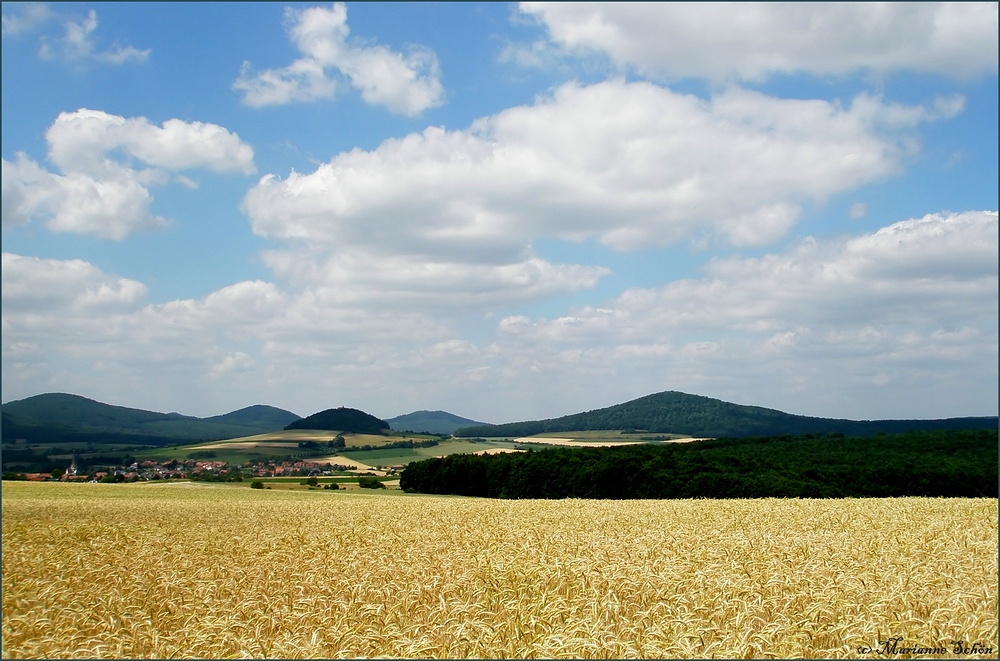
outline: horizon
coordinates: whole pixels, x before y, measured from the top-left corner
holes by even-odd
[[[339,408],[352,408],[354,407],[337,406],[329,407],[304,415],[295,412],[284,408],[262,403],[258,403],[219,413],[203,416],[191,416],[175,411],[166,412],[130,407],[123,407],[135,410],[141,410],[153,413],[163,413],[167,415],[179,415],[203,420],[233,413],[243,410],[260,406],[272,408],[296,415],[300,419]],[[459,417],[485,426],[529,422],[542,419],[520,419],[503,422],[492,422],[476,421],[465,416],[441,409],[435,410],[420,409],[391,416],[374,416],[384,421],[392,420],[420,413],[441,413],[455,417]],[[84,397],[73,393],[54,393],[41,393],[17,400],[11,400],[0,404],[4,406],[10,403],[45,395],[68,395],[76,397]],[[635,400],[629,400],[582,411],[577,411],[568,415],[588,413],[628,403]],[[947,418],[907,418],[911,420],[937,420],[963,418],[982,418],[997,417],[999,416],[951,416]],[[650,393],[635,399],[640,399],[669,392],[674,392],[694,397],[706,397],[695,393],[687,393],[679,391],[663,391],[656,393]],[[905,420],[884,418],[882,419],[844,419],[849,421],[868,422],[879,420]],[[803,415],[780,409],[771,409],[779,412],[797,416]],[[122,406],[109,402],[90,400],[102,404],[113,406]],[[755,406],[721,400],[717,400],[740,406]],[[370,415],[375,415],[360,409],[354,409]]]
[[[326,410],[328,401],[365,411],[440,410],[473,420],[540,420],[601,408],[670,390],[808,416],[854,420],[998,416],[998,13],[996,3],[856,5],[543,4],[252,3],[248,4],[7,3],[3,5],[3,223],[2,390],[7,402],[59,391],[118,406],[207,418],[255,405]]]

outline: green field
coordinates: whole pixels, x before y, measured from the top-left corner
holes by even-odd
[[[463,453],[473,453],[489,449],[513,449],[515,443],[502,441],[472,442],[459,439],[457,440],[443,441],[435,446],[423,448],[405,448],[377,449],[365,451],[353,451],[349,450],[339,453],[346,457],[370,465],[379,465],[384,466],[402,464],[425,459]]]
[[[291,430],[266,433],[221,440],[159,447],[144,447],[126,444],[90,445],[78,442],[67,444],[7,444],[3,450],[31,449],[37,453],[43,451],[59,459],[60,465],[69,463],[72,452],[76,452],[85,464],[91,456],[122,457],[128,454],[140,462],[148,460],[161,461],[199,459],[226,462],[233,465],[287,459],[335,463],[335,455],[371,466],[383,466],[404,464],[429,458],[494,449],[518,449],[547,447],[546,439],[553,439],[552,447],[559,444],[554,439],[572,439],[580,443],[654,442],[681,435],[626,434],[616,431],[595,431],[541,434],[530,438],[532,442],[516,443],[510,439],[498,438],[478,441],[451,438],[429,447],[402,448],[380,447],[403,441],[423,442],[437,437],[425,434],[396,432],[390,435],[360,434],[344,434],[346,449],[339,451],[324,446],[339,434],[335,430]],[[310,441],[321,444],[320,448],[300,448],[299,443]],[[211,451],[215,456],[198,456]],[[9,462],[16,471],[17,462]]]
[[[463,439],[442,440],[437,446],[410,448],[359,449],[364,446],[375,446],[410,440],[417,442],[437,438],[423,434],[399,433],[388,436],[361,434],[344,434],[347,449],[339,452],[323,449],[310,452],[298,446],[298,442],[311,441],[325,443],[336,436],[336,431],[296,430],[258,435],[197,444],[138,450],[131,453],[138,460],[186,460],[191,453],[211,451],[216,455],[208,460],[240,464],[290,456],[300,460],[336,463],[332,456],[340,456],[372,466],[376,465],[389,466],[458,453],[472,453],[489,449],[513,449],[515,444],[508,441],[473,442]]]
[[[540,433],[527,438],[535,439],[554,438],[565,438],[583,442],[656,442],[691,438],[688,434],[656,433],[643,432],[639,433],[628,433],[616,430],[591,430],[587,431],[553,432]]]

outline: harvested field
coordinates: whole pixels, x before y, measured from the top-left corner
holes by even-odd
[[[271,658],[428,657],[658,658],[665,657],[859,657],[859,650],[898,635],[909,645],[952,647],[953,640],[997,649],[997,499],[706,500],[650,501],[504,501],[408,495],[397,492],[266,491],[232,486],[41,484],[3,482],[2,650],[5,658],[267,657]]]
[[[642,441],[628,440],[619,441],[615,440],[609,441],[597,441],[579,440],[571,438],[534,436],[530,437],[521,437],[513,439],[513,442],[524,444],[540,444],[557,446],[580,447],[611,447],[629,445],[635,445],[643,443]]]
[[[338,455],[332,455],[324,457],[309,458],[308,461],[321,464],[324,464],[328,463],[332,465],[350,466],[358,470],[371,470],[372,466],[359,461]]]
[[[525,452],[525,450],[510,448],[489,448],[487,449],[481,450],[473,452],[470,454],[481,455],[499,454],[506,453],[514,453]]]
[[[184,448],[187,450],[249,450],[263,448],[275,448],[287,450],[294,450],[298,448],[297,442],[263,441],[222,441]]]

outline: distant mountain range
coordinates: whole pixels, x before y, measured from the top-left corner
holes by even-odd
[[[837,432],[852,436],[934,429],[997,429],[998,417],[975,417],[934,420],[886,420],[858,421],[800,416],[760,407],[740,405],[706,397],[671,391],[655,394],[610,407],[547,420],[488,425],[442,411],[418,411],[383,421],[357,409],[327,409],[304,419],[286,410],[264,405],[252,406],[225,414],[203,418],[114,406],[72,394],[50,393],[2,404],[2,436],[4,443],[23,438],[30,443],[93,443],[165,445],[240,437],[288,429],[330,429],[374,433],[391,428],[398,431],[452,433],[464,437],[489,436],[528,436],[544,432],[599,430],[631,430],[658,433],[683,433],[695,436],[730,437]]]
[[[393,430],[408,432],[428,432],[434,434],[451,434],[460,428],[486,425],[487,423],[479,422],[443,411],[433,411],[422,410],[385,420]]]
[[[72,394],[49,393],[7,403],[2,405],[2,436],[4,441],[24,439],[30,442],[140,443],[158,445],[239,437],[277,431],[300,418],[295,414],[272,406],[256,405],[222,415],[200,418],[173,413],[162,413],[110,405]]]
[[[972,417],[931,420],[880,420],[860,421],[801,416],[761,407],[735,404],[712,398],[673,391],[668,391],[642,397],[619,405],[551,419],[494,425],[465,427],[454,431],[455,435],[462,437],[528,436],[541,433],[599,430],[623,430],[659,433],[683,433],[698,437],[742,437],[835,432],[850,435],[869,435],[877,433],[896,433],[920,430],[974,429],[998,428],[998,417]]]

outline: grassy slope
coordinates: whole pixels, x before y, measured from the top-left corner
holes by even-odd
[[[491,448],[512,448],[514,444],[501,442],[475,443],[460,440],[444,441],[436,446],[421,448],[394,448],[381,450],[359,451],[347,451],[340,453],[346,457],[369,464],[387,465],[406,464],[410,462],[462,453],[472,453]]]
[[[298,442],[311,440],[324,443],[336,435],[337,431],[321,430],[291,430],[236,438],[218,441],[136,451],[131,453],[139,460],[153,459],[166,461],[172,459],[184,460],[192,452],[210,450],[217,454],[210,460],[241,464],[247,461],[254,461],[291,455],[306,460],[316,460],[298,447]],[[393,465],[464,452],[471,453],[490,448],[512,448],[514,444],[507,442],[474,443],[462,440],[443,441],[435,446],[420,448],[392,448],[365,450],[358,449],[366,445],[378,446],[405,440],[423,440],[429,437],[418,434],[405,434],[390,436],[359,434],[344,434],[347,447],[340,455],[366,464]],[[334,453],[322,453],[323,460]]]

